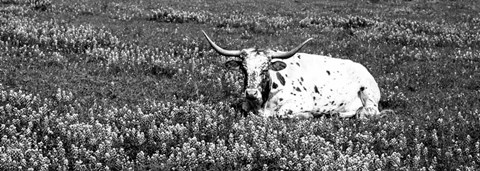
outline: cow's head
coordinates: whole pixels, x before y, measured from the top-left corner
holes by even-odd
[[[272,62],[272,59],[287,59],[291,57],[299,51],[308,41],[312,40],[312,38],[307,40],[292,50],[285,52],[279,52],[268,49],[257,49],[253,48],[238,50],[226,50],[216,45],[208,36],[204,31],[202,31],[208,41],[213,48],[220,54],[229,57],[236,57],[236,59],[226,62],[226,66],[230,68],[240,68],[245,75],[245,96],[248,101],[253,103],[258,107],[262,104],[267,100],[270,86],[270,77],[268,73],[269,70],[279,71],[285,68],[286,64],[279,60]]]

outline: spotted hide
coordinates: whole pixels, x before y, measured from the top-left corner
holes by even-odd
[[[309,118],[314,116],[327,115],[338,115],[341,117],[350,117],[354,116],[361,117],[376,115],[380,114],[378,107],[378,103],[380,99],[380,90],[374,78],[363,65],[349,60],[333,58],[325,56],[302,53],[297,53],[310,39],[304,42],[292,50],[287,52],[276,51],[268,49],[256,49],[252,48],[240,50],[226,50],[219,47],[203,32],[212,47],[220,54],[225,56],[236,57],[235,59],[227,62],[227,66],[237,67],[241,69],[245,75],[245,107],[255,113],[265,117],[296,118]]]

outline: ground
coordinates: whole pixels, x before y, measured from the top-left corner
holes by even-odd
[[[480,5],[474,0],[344,0],[271,0],[267,1],[241,0],[216,1],[204,0],[191,1],[91,0],[2,0],[0,7],[0,170],[15,169],[140,170],[156,169],[241,170],[321,170],[378,170],[449,170],[454,169],[477,170],[480,162],[480,115],[480,68]],[[227,49],[240,49],[253,47],[288,50],[309,38],[314,38],[301,52],[328,55],[361,63],[368,68],[379,84],[382,95],[380,103],[381,110],[390,109],[395,112],[382,118],[367,120],[324,118],[296,121],[245,116],[237,111],[242,91],[243,80],[240,71],[226,69],[224,65],[227,59],[213,51],[200,31],[205,31],[220,46]]]

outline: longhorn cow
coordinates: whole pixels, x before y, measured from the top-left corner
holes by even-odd
[[[203,30],[202,31],[209,43],[217,53],[224,56],[236,58],[227,62],[225,66],[232,67],[239,67],[245,76],[245,96],[246,102],[243,107],[255,113],[265,117],[296,118],[310,118],[316,116],[337,114],[341,117],[350,117],[354,116],[362,118],[369,116],[379,115],[378,104],[380,97],[380,91],[378,85],[373,77],[363,65],[350,60],[333,58],[327,56],[301,53],[297,53],[311,38],[305,41],[293,49],[287,52],[278,51],[267,49],[261,49],[251,48],[239,50],[226,50],[216,45]]]

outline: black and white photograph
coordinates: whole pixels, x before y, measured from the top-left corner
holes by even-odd
[[[480,1],[476,0],[0,0],[0,171],[265,171],[475,171],[480,169]]]

